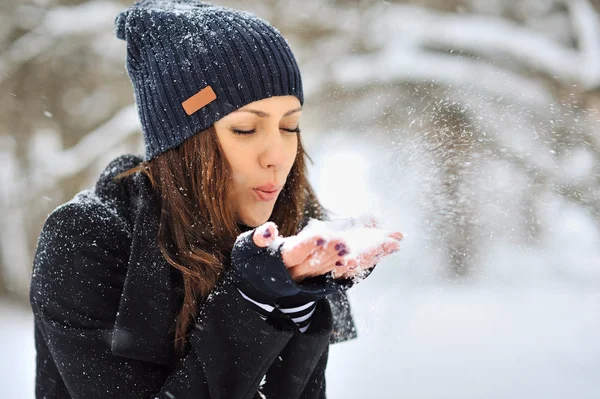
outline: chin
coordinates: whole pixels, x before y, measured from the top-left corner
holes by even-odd
[[[269,214],[259,215],[245,215],[242,219],[243,223],[248,226],[251,227],[257,227],[267,222],[271,216],[271,212],[267,213]]]

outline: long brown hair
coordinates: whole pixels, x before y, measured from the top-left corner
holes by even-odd
[[[241,232],[234,215],[231,198],[232,190],[232,174],[213,125],[188,139],[181,145],[118,175],[118,179],[140,172],[148,177],[154,190],[160,194],[161,206],[160,224],[158,234],[158,244],[165,260],[182,273],[184,290],[183,304],[178,314],[175,327],[175,350],[181,354],[185,347],[187,334],[197,311],[198,302],[205,298],[215,285],[229,259],[235,239]],[[286,182],[277,200],[269,220],[276,223],[282,236],[288,236],[296,234],[306,216],[322,218],[324,209],[317,200],[314,192],[306,177],[305,156],[312,162],[304,150],[299,136],[296,158]]]

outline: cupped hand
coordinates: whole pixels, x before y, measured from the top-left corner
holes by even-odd
[[[354,258],[348,259],[345,266],[333,270],[333,276],[335,279],[355,277],[365,270],[372,268],[386,256],[390,255],[396,252],[400,249],[399,241],[401,241],[403,237],[402,233],[398,232],[394,232],[387,236],[395,241],[384,243],[377,247],[360,254]]]
[[[307,278],[326,274],[336,269],[343,268],[346,264],[346,260],[344,256],[349,253],[349,249],[344,241],[339,239],[328,241],[323,237],[317,234],[312,235],[287,237],[287,238],[280,237],[277,227],[273,222],[267,222],[256,229],[253,235],[253,240],[256,245],[260,247],[267,247],[277,240],[283,240],[283,245],[281,249],[282,259],[292,279],[296,282],[300,282]]]
[[[322,275],[331,272],[335,279],[351,278],[372,267],[385,257],[398,251],[400,247],[399,242],[404,238],[401,232],[393,232],[387,236],[395,241],[384,243],[352,258],[347,257],[350,251],[346,243],[340,239],[328,241],[323,237],[317,234],[302,237],[296,236],[285,238],[279,236],[277,226],[272,222],[267,222],[256,229],[252,239],[258,247],[266,247],[270,245],[276,240],[283,240],[284,244],[281,251],[283,261],[293,280],[298,283],[306,278]],[[365,227],[377,227],[377,220],[372,220]]]

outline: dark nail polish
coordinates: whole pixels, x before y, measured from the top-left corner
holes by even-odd
[[[338,266],[342,266],[342,263],[340,261],[336,261],[335,265]]]
[[[344,249],[347,247],[342,243],[338,243],[337,245],[336,243],[335,250],[338,251],[342,249]]]
[[[347,254],[348,252],[345,250],[343,250],[339,252],[338,255],[339,256],[343,256]]]
[[[263,233],[263,237],[267,238],[271,237],[271,233],[268,229],[267,231]]]
[[[317,246],[323,246],[325,242],[325,240],[323,239],[318,239],[317,242]]]

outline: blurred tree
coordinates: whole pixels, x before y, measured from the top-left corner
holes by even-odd
[[[473,195],[468,202],[464,198],[482,188],[475,185],[496,168],[509,165],[524,185],[515,195],[516,211],[495,224],[520,231],[513,238],[533,245],[546,223],[537,210],[548,192],[582,206],[600,226],[598,120],[600,76],[600,43],[599,0],[463,0],[357,1],[226,0],[217,3],[251,11],[275,24],[290,42],[301,64],[309,107],[304,125],[307,139],[336,128],[353,134],[367,131],[387,142],[401,136],[423,139],[439,161],[441,194],[430,214],[432,241],[440,240],[446,251],[450,275],[465,275],[476,271],[476,255],[494,227],[484,216],[491,210]],[[0,287],[24,297],[33,251],[43,220],[52,209],[92,182],[101,168],[118,153],[143,151],[130,83],[125,70],[125,45],[113,35],[113,17],[131,1],[5,0],[0,5],[0,163]],[[589,159],[582,167],[577,159]]]

